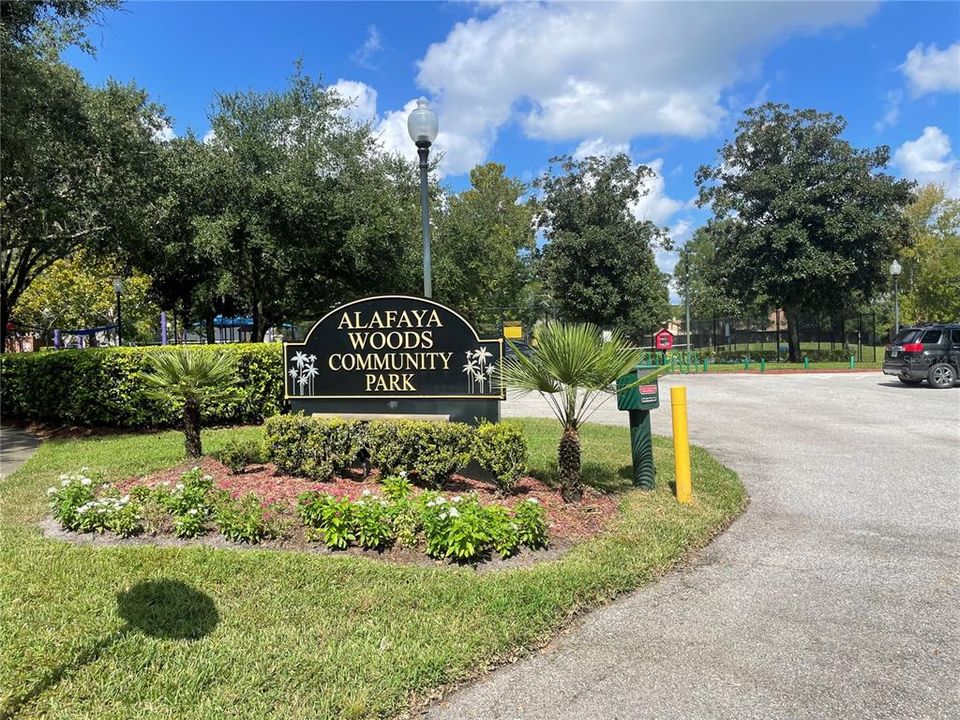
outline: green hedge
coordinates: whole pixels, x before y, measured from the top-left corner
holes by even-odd
[[[180,424],[179,408],[146,397],[139,374],[148,367],[150,355],[168,350],[160,347],[139,348],[135,347],[50,351],[31,353],[3,353],[0,357],[0,399],[4,417],[56,424],[134,428],[170,427]],[[204,424],[256,423],[279,412],[283,406],[282,346],[278,343],[251,343],[189,346],[191,352],[225,352],[235,357],[239,379],[237,396],[232,400],[211,404],[203,409]]]
[[[264,425],[264,449],[266,457],[283,473],[304,476],[323,481],[347,467],[358,464],[363,457],[384,473],[411,471],[425,484],[439,486],[452,474],[461,470],[473,459],[491,473],[499,488],[506,493],[512,490],[526,468],[527,448],[521,429],[512,423],[486,424],[476,428],[464,423],[419,421],[406,419],[365,421],[317,418],[296,414],[270,417]]]

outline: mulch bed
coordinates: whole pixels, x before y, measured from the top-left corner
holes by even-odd
[[[123,493],[138,485],[154,486],[164,482],[174,485],[184,473],[196,465],[213,478],[216,487],[228,490],[235,498],[254,492],[265,505],[276,502],[295,504],[298,495],[311,489],[354,500],[359,499],[365,490],[380,495],[379,474],[375,471],[365,478],[360,470],[353,471],[350,477],[337,477],[325,482],[278,474],[272,464],[250,465],[245,472],[235,475],[225,466],[213,458],[204,458],[198,462],[186,463],[142,477],[129,478],[115,484]],[[481,503],[498,502],[508,507],[532,497],[539,501],[547,512],[549,533],[552,540],[577,540],[596,535],[618,511],[619,499],[614,495],[607,495],[587,487],[581,503],[565,503],[557,490],[532,477],[523,478],[512,495],[504,497],[497,495],[495,486],[488,482],[461,475],[455,475],[441,488],[445,495],[450,496],[476,492]]]

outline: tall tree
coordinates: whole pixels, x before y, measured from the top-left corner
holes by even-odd
[[[723,289],[732,297],[745,302],[762,295],[784,310],[788,320],[790,361],[799,361],[799,320],[800,312],[842,308],[858,294],[867,298],[885,278],[886,267],[895,250],[904,240],[907,229],[901,210],[910,201],[912,184],[881,172],[889,161],[889,148],[857,149],[841,137],[847,123],[840,116],[809,110],[797,110],[781,104],[768,103],[748,110],[738,123],[736,137],[721,148],[717,165],[698,168],[699,205],[711,205],[717,220],[727,220],[722,231],[715,233],[717,273],[723,280]]]
[[[119,263],[113,259],[99,259],[81,251],[73,257],[56,261],[40,275],[20,297],[14,309],[15,317],[25,325],[40,328],[48,337],[53,329],[87,328],[112,324],[117,320],[117,306],[112,280],[118,273]],[[156,336],[159,309],[150,300],[151,279],[142,272],[126,273],[122,298],[123,337],[126,342],[142,338],[151,339]]]
[[[909,243],[900,256],[903,263],[901,306],[902,317],[909,322],[952,322],[960,318],[960,200],[947,198],[943,186],[930,184],[920,189],[916,200],[904,210],[910,229]]]
[[[416,186],[411,171],[400,167],[396,159],[381,153],[368,126],[352,123],[344,112],[350,101],[303,74],[299,67],[283,92],[247,92],[217,95],[212,120],[214,136],[202,161],[206,163],[207,190],[216,200],[214,209],[194,219],[200,246],[222,248],[221,261],[239,297],[253,315],[253,340],[261,341],[267,328],[289,317],[313,317],[339,301],[375,290],[412,292],[417,242]]]
[[[628,156],[622,153],[612,158],[592,157],[579,161],[566,157],[554,158],[548,171],[534,185],[542,191],[538,224],[548,242],[543,251],[541,268],[547,289],[563,319],[619,328],[635,338],[667,319],[669,315],[667,276],[656,267],[654,256],[654,246],[670,247],[667,234],[651,222],[638,220],[631,207],[645,191],[644,182],[653,172],[644,165],[633,167]]]
[[[2,289],[0,293],[0,332],[5,333],[11,309],[37,276],[59,259],[66,258],[81,248],[115,254],[126,246],[148,236],[155,210],[158,145],[153,138],[165,121],[161,109],[148,101],[146,94],[135,87],[111,82],[99,90],[87,86],[78,72],[59,61],[59,53],[69,42],[83,42],[82,24],[100,8],[114,3],[62,0],[48,3],[2,3],[0,38],[0,104],[3,108],[3,122],[0,126],[0,173],[2,177]]]
[[[447,210],[438,218],[435,246],[436,297],[465,313],[476,324],[486,327],[495,323],[504,315],[517,315],[523,302],[523,289],[529,278],[530,259],[535,248],[534,205],[532,201],[522,201],[527,189],[524,184],[505,176],[505,166],[495,163],[474,167],[470,174],[471,188],[449,197]]]
[[[743,305],[734,298],[730,297],[724,289],[722,279],[717,273],[715,233],[722,232],[722,223],[709,223],[700,227],[680,250],[677,264],[674,271],[674,283],[685,302],[689,292],[691,312],[694,318],[706,320],[722,318],[739,318],[743,311]]]

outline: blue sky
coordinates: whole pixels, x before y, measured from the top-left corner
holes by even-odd
[[[906,178],[944,183],[952,195],[960,197],[960,3],[626,3],[550,4],[488,3],[133,2],[110,14],[90,34],[99,51],[94,59],[72,50],[65,57],[96,84],[110,77],[138,83],[173,117],[171,132],[182,135],[191,127],[201,137],[209,128],[207,114],[215,91],[282,88],[298,57],[307,70],[356,100],[355,117],[373,122],[385,146],[415,157],[404,123],[413,99],[425,94],[440,114],[444,182],[458,190],[467,184],[466,172],[476,163],[491,160],[505,164],[509,173],[528,182],[542,171],[553,154],[629,151],[634,161],[647,163],[657,171],[635,213],[669,228],[680,245],[707,216],[692,206],[696,166],[711,162],[744,107],[766,99],[838,113],[848,120],[847,138],[857,146],[890,145],[894,160],[890,171]],[[670,271],[675,256],[661,252],[657,262]]]

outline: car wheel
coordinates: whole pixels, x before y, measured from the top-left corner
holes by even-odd
[[[922,379],[907,378],[903,377],[898,377],[899,381],[904,384],[910,386],[917,386],[922,383]]]
[[[937,363],[930,368],[928,374],[928,382],[932,387],[944,389],[947,388],[952,388],[955,383],[957,375],[955,369],[950,365],[946,363]]]

